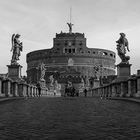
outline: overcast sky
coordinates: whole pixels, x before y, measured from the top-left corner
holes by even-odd
[[[66,23],[69,22],[69,15],[70,7],[72,7],[72,22],[74,25],[73,32],[78,32],[85,33],[87,40],[87,46],[90,48],[99,48],[108,49],[116,52],[116,45],[115,41],[118,40],[120,32],[124,32],[129,42],[130,53],[126,53],[131,57],[130,63],[132,64],[132,74],[137,72],[135,71],[140,68],[140,62],[139,64],[140,56],[140,0],[0,0],[0,57],[0,73],[7,73],[7,69],[6,65],[9,65],[11,60],[12,52],[10,52],[11,46],[11,37],[13,33],[18,33],[22,35],[20,39],[23,43],[23,51],[21,54],[19,63],[23,66],[22,72],[25,76],[27,67],[26,62],[26,55],[27,53],[35,50],[51,48],[53,43],[53,39],[56,33],[64,32],[68,32],[68,28]],[[116,64],[121,61],[117,55],[117,60]]]

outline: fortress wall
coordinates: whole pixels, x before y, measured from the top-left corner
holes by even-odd
[[[110,75],[114,75],[115,73],[115,68],[116,54],[112,51],[103,49],[95,48],[88,48],[86,45],[86,39],[83,34],[79,33],[63,33],[61,32],[60,34],[56,34],[56,38],[53,39],[53,47],[50,49],[39,50],[31,52],[27,54],[27,77],[29,77],[35,81],[35,80],[34,76],[38,77],[39,73],[37,69],[38,69],[40,64],[43,63],[46,65],[46,72],[47,74],[58,71],[61,76],[61,72],[64,71],[69,74],[72,73],[72,74],[76,73],[80,75],[81,76],[91,77],[95,77],[95,66],[102,66],[102,70],[104,71],[99,74],[105,76]],[[37,71],[33,73],[32,72],[32,71]]]
[[[109,57],[99,56],[86,56],[68,55],[64,55],[56,56],[58,55],[51,56],[47,55],[49,56],[44,57],[44,55],[43,55],[39,57],[35,55],[35,58],[29,61],[28,60],[27,66],[28,64],[27,73],[28,77],[29,77],[33,80],[31,81],[35,81],[39,79],[39,71],[37,76],[36,72],[37,73],[36,69],[38,68],[38,67],[43,61],[44,65],[45,63],[47,68],[46,72],[49,71],[62,71],[66,70],[67,72],[71,67],[71,69],[81,73],[81,75],[89,77],[94,77],[95,75],[95,71],[94,69],[95,65],[101,65],[105,68],[104,69],[102,73],[103,77],[105,74],[105,76],[109,75],[113,75],[115,74],[114,65],[115,60]],[[73,61],[73,66],[68,66],[68,63],[70,57]],[[33,57],[32,55],[31,57]]]

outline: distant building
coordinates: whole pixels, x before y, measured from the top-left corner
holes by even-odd
[[[109,50],[96,48],[88,48],[86,44],[86,39],[84,34],[82,33],[76,33],[70,32],[66,33],[60,32],[62,33],[56,34],[56,36],[53,40],[53,47],[50,49],[46,49],[34,51],[27,54],[27,80],[33,83],[37,83],[40,78],[40,71],[39,67],[43,62],[46,66],[46,70],[45,77],[46,82],[49,82],[49,78],[51,75],[59,82],[57,83],[63,84],[67,83],[69,81],[73,83],[73,84],[77,83],[81,83],[83,79],[85,85],[88,86],[90,85],[91,79],[93,79],[97,76],[97,72],[95,69],[96,66],[101,66],[102,68],[101,72],[98,72],[99,76],[103,75],[101,76],[115,75],[115,65],[116,57],[114,52]]]

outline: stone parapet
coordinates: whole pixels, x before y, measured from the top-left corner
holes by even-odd
[[[9,97],[33,97],[38,96],[38,90],[36,86],[31,84],[27,84],[25,81],[14,81],[9,78],[1,78],[0,76],[0,96]]]
[[[125,80],[115,80],[111,83],[105,86],[102,86],[97,88],[93,88],[92,91],[92,95],[95,96],[111,97],[117,97],[115,98],[120,97],[118,98],[123,97],[140,97],[140,76],[138,75],[136,76],[131,76],[129,77]],[[98,92],[99,91],[101,92]]]
[[[15,81],[11,83],[11,87],[12,91],[11,91],[13,96],[15,97],[18,96],[18,82]]]
[[[3,84],[3,92],[4,92],[6,97],[12,96],[11,87],[11,83],[12,83],[10,79],[4,79]]]

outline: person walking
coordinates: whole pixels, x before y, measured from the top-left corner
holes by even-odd
[[[84,92],[86,98],[87,96],[87,89],[85,87]]]
[[[40,98],[41,94],[41,88],[40,83],[37,84],[38,91],[38,95]]]

